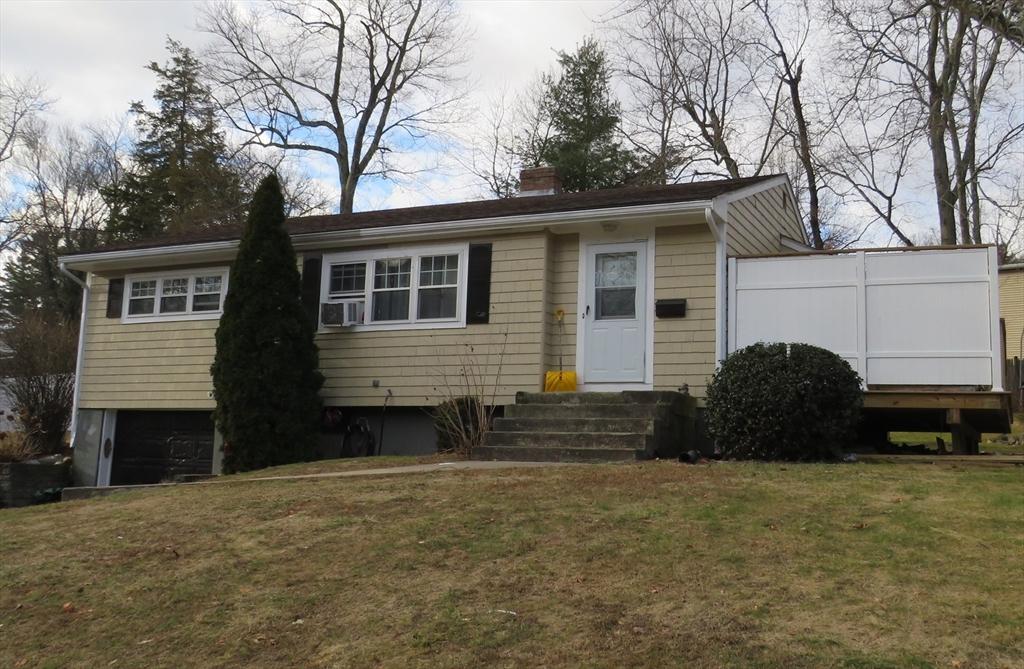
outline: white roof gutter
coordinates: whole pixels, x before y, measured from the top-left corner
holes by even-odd
[[[78,337],[71,417],[70,422],[70,431],[72,448],[76,447],[76,439],[78,423],[78,410],[80,399],[81,380],[83,367],[85,338],[90,287],[88,280],[84,281],[69,270],[65,262],[62,259],[59,263],[59,271],[77,284],[82,288],[81,312]]]
[[[721,364],[727,356],[727,297],[728,227],[728,220],[717,212],[710,202],[704,211],[707,224],[715,242],[715,355],[717,364]]]
[[[613,220],[650,218],[676,214],[701,213],[712,204],[709,200],[625,206],[600,209],[555,212],[451,221],[291,234],[292,243],[297,251],[322,248],[326,244],[339,244],[350,243],[356,245],[397,240],[412,240],[424,238],[450,237],[491,232],[523,231]],[[238,245],[238,239],[137,249],[131,249],[62,256],[59,260],[70,268],[87,271],[139,266],[140,262],[154,265],[156,260],[170,265],[178,262],[199,263],[221,256],[231,256]]]

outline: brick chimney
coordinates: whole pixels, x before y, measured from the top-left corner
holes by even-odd
[[[559,194],[562,190],[561,181],[556,169],[550,166],[541,166],[522,169],[520,175],[520,189],[517,197]]]

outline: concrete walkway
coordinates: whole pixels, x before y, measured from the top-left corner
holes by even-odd
[[[66,501],[103,496],[117,492],[187,486],[223,484],[243,484],[256,482],[361,477],[371,476],[411,474],[463,470],[475,471],[480,470],[498,470],[516,468],[528,468],[565,466],[573,463],[544,462],[494,461],[475,461],[471,460],[366,469],[358,469],[319,473],[241,478],[224,478],[216,477],[201,481],[182,483],[168,483],[98,487],[74,487],[64,488],[61,499]]]

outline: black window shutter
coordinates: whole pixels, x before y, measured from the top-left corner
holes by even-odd
[[[468,258],[468,282],[466,303],[467,307],[466,322],[470,324],[489,323],[489,317],[491,276],[492,252],[492,243],[470,244]]]
[[[314,330],[319,327],[319,316],[321,297],[320,293],[321,283],[322,257],[318,255],[314,256],[304,255],[302,278],[302,302]]]
[[[122,312],[123,299],[125,279],[122,278],[109,279],[108,286],[108,290],[106,314],[106,318],[121,318]]]

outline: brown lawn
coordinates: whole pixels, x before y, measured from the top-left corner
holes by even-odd
[[[121,494],[95,500],[0,512],[0,666],[5,667],[540,667],[1024,667],[1024,470],[891,465],[638,464],[203,485]]]

